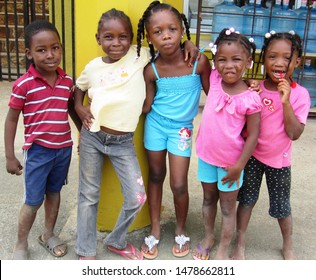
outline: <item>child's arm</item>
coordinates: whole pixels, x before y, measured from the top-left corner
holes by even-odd
[[[75,86],[74,95],[74,106],[75,110],[82,122],[83,127],[89,130],[92,124],[92,119],[94,118],[90,110],[90,106],[84,106],[83,103],[85,92],[76,87]]]
[[[247,119],[246,121],[247,125],[246,129],[247,137],[240,157],[235,165],[230,167],[224,168],[228,173],[222,179],[223,184],[229,182],[229,188],[236,180],[239,187],[239,181],[240,175],[242,171],[245,167],[255,148],[257,144],[260,128],[260,112],[248,115],[247,115]]]
[[[72,98],[70,98],[68,102],[68,113],[76,126],[77,130],[80,131],[82,126],[82,122],[75,110],[74,105],[74,99]]]
[[[151,106],[153,102],[156,90],[156,84],[155,82],[156,78],[153,71],[151,64],[148,64],[144,69],[144,76],[146,88],[146,97],[144,102],[142,111],[143,113],[147,113],[151,110]]]
[[[300,123],[296,117],[293,110],[290,100],[291,89],[290,84],[286,79],[280,79],[280,81],[278,85],[278,90],[281,94],[281,100],[283,107],[283,113],[285,130],[289,138],[294,141],[298,139],[303,132],[305,127],[304,124]]]
[[[209,88],[210,86],[210,82],[211,66],[209,60],[206,55],[202,54],[199,60],[198,65],[197,73],[199,73],[201,78],[202,87],[206,95],[208,95]]]
[[[5,129],[4,134],[5,146],[6,166],[7,172],[12,174],[21,175],[23,167],[15,155],[14,144],[19,116],[21,111],[19,110],[14,109],[10,108],[7,115],[5,122]]]

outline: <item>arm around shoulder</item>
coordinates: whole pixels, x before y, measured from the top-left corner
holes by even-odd
[[[200,74],[202,85],[204,91],[207,96],[209,89],[210,85],[210,81],[211,67],[210,62],[208,58],[205,54],[201,54],[201,56],[198,62],[197,73],[198,74]]]

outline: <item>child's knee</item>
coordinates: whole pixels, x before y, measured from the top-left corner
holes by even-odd
[[[181,197],[188,195],[188,189],[186,184],[178,184],[180,185],[176,185],[172,187],[172,191],[174,196],[178,198]]]
[[[150,182],[154,184],[162,184],[164,181],[166,174],[165,170],[160,172],[150,172],[149,179]]]
[[[20,215],[23,216],[32,216],[36,215],[36,214],[38,210],[41,206],[42,204],[37,205],[33,205],[23,204],[22,209],[21,207]]]

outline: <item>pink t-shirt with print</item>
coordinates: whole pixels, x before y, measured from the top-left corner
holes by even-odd
[[[283,112],[283,107],[281,102],[280,93],[277,91],[271,91],[265,88],[264,81],[261,81],[260,86],[262,90],[260,96],[263,106],[261,113],[261,128],[257,146],[253,154],[256,159],[269,166],[275,168],[287,167],[291,165],[292,141],[285,132]],[[291,89],[290,101],[295,115],[301,124],[302,122],[305,126],[310,107],[310,97],[308,91],[303,87],[297,84],[294,88]]]

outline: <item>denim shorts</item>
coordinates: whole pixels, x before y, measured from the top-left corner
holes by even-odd
[[[291,213],[290,197],[291,181],[291,167],[273,168],[261,162],[252,156],[245,167],[244,183],[238,195],[238,200],[241,205],[254,205],[258,199],[263,176],[265,173],[267,188],[268,186],[269,200],[270,205],[269,210],[269,215],[275,218],[284,218],[288,217]]]
[[[230,188],[229,186],[228,188],[229,182],[222,184],[221,179],[228,173],[222,167],[218,167],[208,163],[199,158],[198,157],[198,180],[202,182],[209,183],[217,183],[218,190],[222,191],[223,192],[230,192],[235,191],[239,189],[243,183],[243,170],[241,173],[239,183],[239,187],[235,181]]]
[[[72,152],[72,147],[68,147],[59,149],[55,149],[47,148],[34,143],[32,145],[28,150],[24,151],[24,188],[25,194],[24,203],[31,206],[41,205],[44,200],[46,192],[51,192],[56,193],[61,191],[63,185],[66,184],[68,172],[70,164]]]
[[[189,122],[178,122],[161,116],[152,110],[146,117],[144,129],[144,145],[147,150],[154,151],[159,151],[166,150],[171,153],[178,156],[189,157],[191,156],[192,146],[193,124]]]

